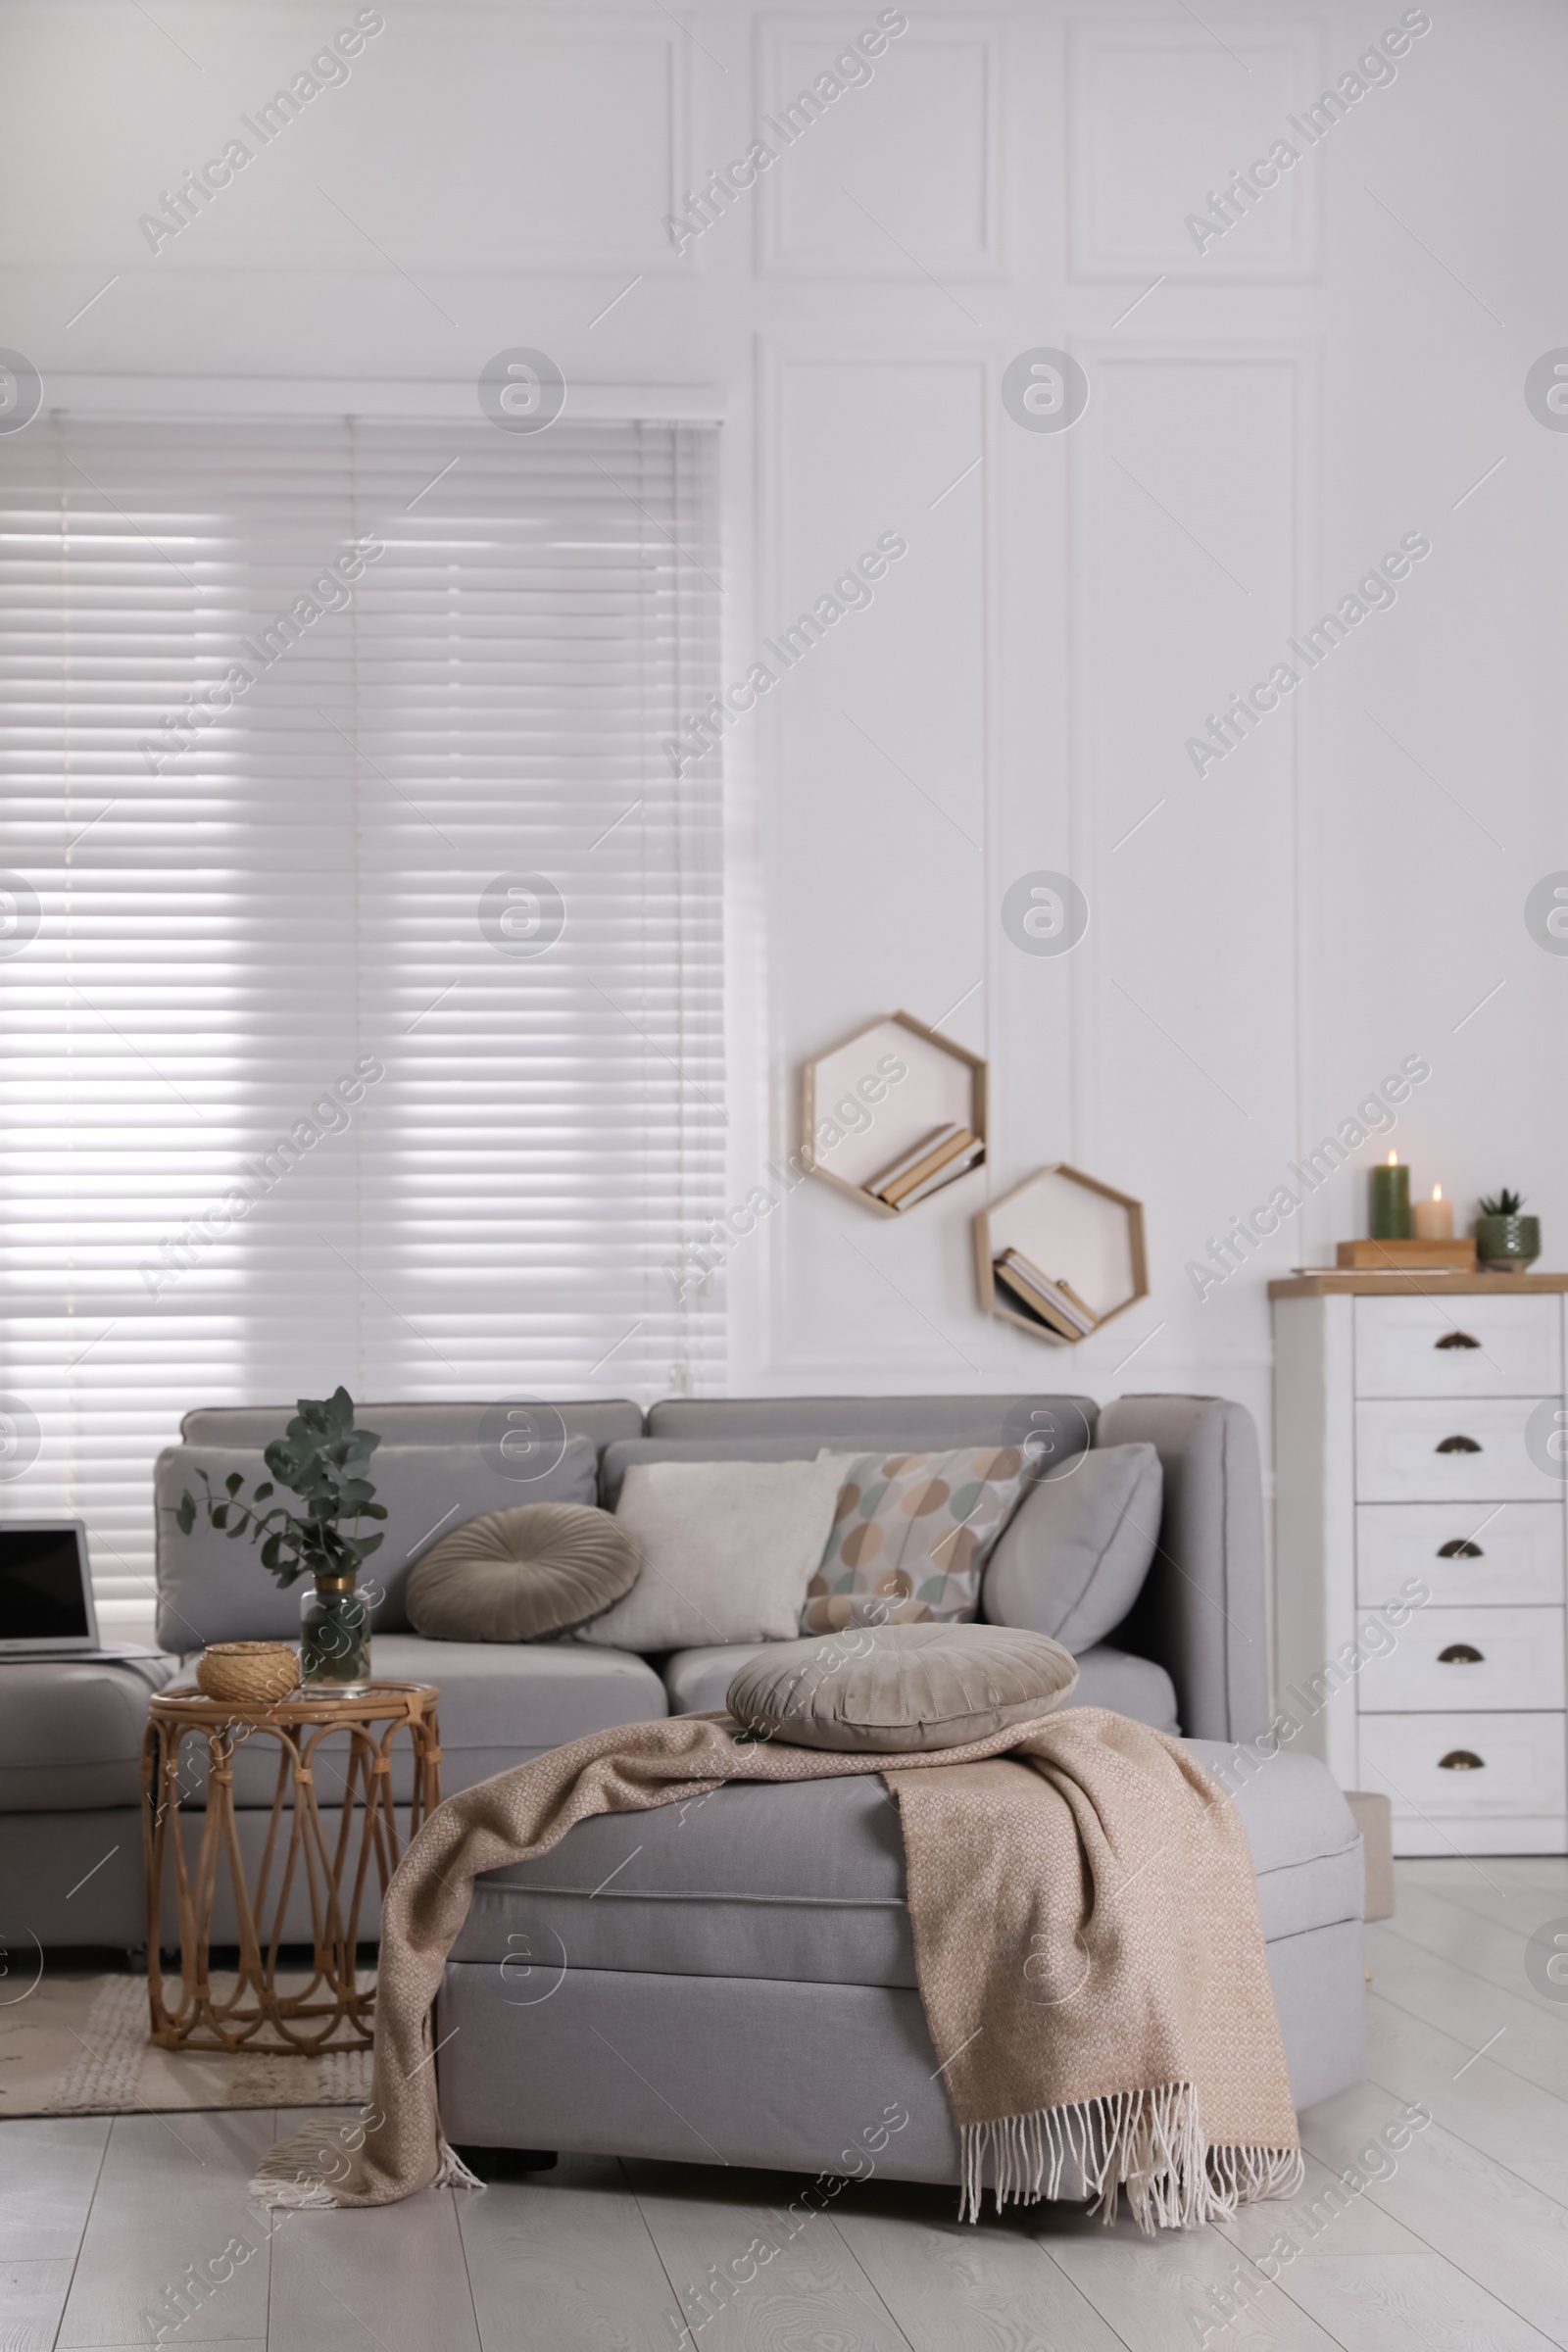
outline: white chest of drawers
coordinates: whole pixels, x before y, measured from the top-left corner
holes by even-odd
[[[1274,1616],[1279,1707],[1292,1744],[1322,1756],[1343,1786],[1384,1790],[1392,1800],[1398,1854],[1568,1852],[1568,1631],[1564,1580],[1568,1449],[1565,1389],[1565,1276],[1381,1278],[1328,1273],[1274,1283],[1276,1497]]]

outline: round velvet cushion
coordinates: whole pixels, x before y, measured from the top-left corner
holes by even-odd
[[[974,1624],[915,1622],[848,1630],[822,1638],[769,1645],[736,1674],[727,1690],[726,1709],[740,1725],[757,1735],[809,1747],[858,1752],[911,1752],[956,1746],[1046,1714],[1063,1701],[1078,1678],[1072,1655],[1049,1637],[1016,1629]]]
[[[590,1505],[543,1502],[493,1511],[466,1522],[432,1547],[415,1566],[408,1580],[406,1603],[410,1623],[424,1638],[458,1642],[518,1642],[535,1640],[581,1625],[618,1600],[636,1581],[641,1563],[637,1547],[612,1514]]]

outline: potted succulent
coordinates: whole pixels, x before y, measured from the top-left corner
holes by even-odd
[[[1539,1217],[1520,1215],[1524,1197],[1506,1188],[1493,1198],[1482,1198],[1475,1232],[1478,1259],[1497,1270],[1522,1271],[1541,1254]]]
[[[353,1695],[368,1688],[370,1673],[369,1599],[356,1588],[359,1567],[384,1542],[381,1534],[344,1534],[340,1521],[383,1520],[388,1516],[365,1471],[380,1437],[354,1425],[354,1401],[341,1385],[328,1400],[301,1399],[283,1437],[267,1445],[263,1457],[273,1478],[258,1483],[247,1501],[240,1473],[227,1475],[222,1494],[215,1494],[206,1471],[197,1470],[205,1492],[200,1501],[185,1490],[173,1517],[182,1534],[190,1534],[201,1510],[214,1530],[260,1544],[261,1562],[285,1588],[307,1574],[315,1581],[302,1600],[302,1683]],[[299,1514],[272,1500],[278,1484],[303,1501]]]

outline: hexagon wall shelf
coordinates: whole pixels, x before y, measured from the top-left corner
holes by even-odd
[[[881,1216],[901,1215],[986,1164],[987,1062],[902,1010],[869,1024],[806,1064],[803,1074],[801,1158],[808,1170]],[[868,1188],[947,1128],[965,1128],[980,1145],[977,1154],[904,1205],[891,1206]],[[854,1105],[865,1118],[858,1129],[835,1109]],[[885,1071],[890,1060],[905,1065],[906,1077],[890,1080]],[[817,1140],[829,1126],[838,1131],[838,1140]]]
[[[1028,1311],[997,1279],[994,1262],[1008,1249],[1013,1249],[1053,1281],[1070,1286],[1070,1293],[1102,1323],[1148,1295],[1143,1203],[1063,1162],[1039,1170],[977,1214],[973,1222],[979,1300],[985,1311],[1052,1344],[1074,1344]]]

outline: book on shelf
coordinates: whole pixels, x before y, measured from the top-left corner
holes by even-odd
[[[890,1205],[899,1206],[956,1160],[977,1141],[966,1127],[954,1125],[941,1132],[915,1160],[894,1176],[884,1180],[876,1187],[879,1197]]]
[[[890,1206],[897,1207],[971,1146],[978,1148],[978,1140],[965,1128],[951,1122],[925,1138],[913,1151],[905,1153],[892,1166],[866,1184],[865,1189]]]
[[[1085,1332],[1094,1329],[1102,1319],[1073,1289],[1065,1277],[1049,1278],[1024,1252],[1010,1246],[1001,1253],[999,1262],[1036,1293],[1077,1321]]]
[[[1064,1331],[1064,1335],[1077,1340],[1094,1331],[1101,1319],[1062,1278],[1050,1279],[1021,1251],[1008,1248],[994,1262],[994,1272],[1004,1280],[1010,1292],[1022,1297],[1038,1317]]]
[[[1075,1340],[1085,1336],[1079,1320],[1053,1297],[1043,1292],[1025,1275],[1004,1263],[997,1262],[994,1267],[996,1278],[1004,1282],[1015,1299],[1021,1299],[1036,1319],[1044,1320],[1064,1337]]]
[[[993,1268],[996,1284],[1005,1302],[1024,1320],[1048,1332],[1053,1338],[1071,1343],[1080,1340],[1084,1335],[1078,1328],[1063,1317],[1059,1318],[1020,1288],[1015,1287],[1004,1266],[999,1261]]]
[[[966,1145],[948,1158],[930,1175],[902,1196],[897,1205],[901,1210],[907,1209],[928,1195],[956,1180],[978,1161],[984,1149],[981,1139],[972,1136]]]
[[[929,1133],[874,1178],[866,1180],[864,1189],[879,1196],[888,1186],[907,1173],[945,1142],[961,1131],[956,1123],[949,1122]]]
[[[1102,1319],[1075,1291],[1064,1276],[1057,1276],[1055,1280],[1055,1287],[1081,1317],[1086,1319],[1088,1329],[1096,1328]]]

